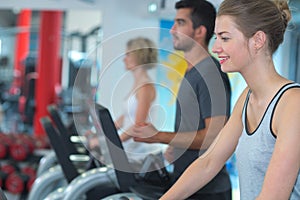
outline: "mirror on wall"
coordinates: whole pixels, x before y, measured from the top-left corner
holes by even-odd
[[[23,122],[29,123],[28,126],[32,126],[34,106],[29,108],[27,104],[29,98],[34,99],[34,81],[37,77],[36,73],[39,47],[39,36],[42,10],[25,10],[30,12],[28,25],[20,25],[20,20],[25,20],[19,16],[22,10],[0,9],[0,84],[1,94],[0,98],[3,112],[3,116],[4,123],[1,123],[0,130],[4,132],[19,132],[28,131]],[[85,84],[90,84],[96,82],[97,74],[99,69],[100,57],[99,50],[95,50],[102,39],[101,12],[96,10],[78,10],[70,10],[62,11],[62,18],[60,40],[60,50],[59,55],[61,62],[61,88],[66,90],[72,87],[78,71],[83,65],[79,64],[84,60],[89,59],[89,65],[86,71],[86,75]],[[24,48],[21,60],[16,59],[20,45]],[[23,41],[18,37],[23,34],[28,34],[25,37],[26,42]],[[24,113],[20,113],[20,105],[24,105]],[[30,110],[30,120],[25,116]],[[21,74],[16,65],[22,68],[23,72]],[[22,96],[26,97],[26,103],[22,102]],[[89,55],[80,57],[77,63],[78,57],[77,55]]]

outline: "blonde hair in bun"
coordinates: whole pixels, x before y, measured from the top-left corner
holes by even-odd
[[[243,33],[246,38],[250,38],[258,31],[262,31],[268,36],[267,43],[270,54],[272,54],[276,51],[278,47],[283,41],[285,31],[290,20],[291,19],[291,15],[287,0],[224,0],[221,4],[218,11],[217,16],[227,15],[232,17],[239,30]]]
[[[288,23],[291,19],[291,13],[288,5],[288,1],[286,0],[275,0],[275,3],[277,6],[282,15],[282,18],[285,25],[286,28],[288,24]]]

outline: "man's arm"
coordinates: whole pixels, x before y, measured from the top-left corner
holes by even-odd
[[[194,132],[179,132],[181,133],[159,131],[151,124],[141,127],[134,127],[134,140],[139,142],[154,143],[159,143],[168,144],[175,147],[194,149],[207,149],[213,141],[226,122],[227,118],[226,116],[215,116],[217,117],[205,118],[205,128]]]

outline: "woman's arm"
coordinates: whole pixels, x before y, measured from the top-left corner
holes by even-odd
[[[146,84],[141,87],[137,89],[136,94],[135,93],[137,100],[137,107],[135,115],[135,124],[137,125],[141,125],[145,124],[148,118],[151,105],[155,98],[155,94],[156,94],[154,86],[151,84]],[[121,141],[125,141],[131,138],[131,129],[132,129],[134,125],[133,125],[123,133],[120,135]]]
[[[136,95],[138,103],[136,113],[135,120],[135,124],[139,125],[143,125],[147,120],[150,113],[149,113],[151,105],[155,98],[156,94],[153,84],[146,84],[137,89]]]
[[[274,132],[277,136],[276,142],[273,154],[269,165],[266,174],[261,192],[257,199],[262,199],[266,200],[271,199],[289,199],[294,185],[299,172],[300,166],[300,148],[299,144],[300,138],[300,125],[299,121],[300,117],[300,109],[299,105],[300,93],[300,88],[295,88],[289,90],[283,95],[278,104],[275,111],[273,119],[272,128]]]
[[[233,153],[236,147],[243,128],[241,117],[242,115],[243,104],[245,97],[246,92],[244,92],[239,99],[235,107],[231,116],[226,124],[217,137],[206,152],[189,166],[173,186],[169,189],[167,193],[161,197],[161,200],[168,200],[185,199],[187,198],[204,186],[219,172],[229,158]]]

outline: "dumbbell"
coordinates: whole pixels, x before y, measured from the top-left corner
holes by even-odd
[[[16,172],[17,170],[18,172],[18,167],[15,163],[9,162],[3,162],[1,163],[0,172],[0,184],[2,189],[6,189],[5,187],[5,183],[7,179],[7,177],[11,174]]]
[[[33,152],[35,148],[34,142],[31,136],[24,134],[18,134],[14,135],[14,143],[12,143],[9,147],[9,153],[12,159],[18,161],[25,161]]]
[[[5,182],[5,186],[6,190],[13,194],[27,194],[31,189],[32,185],[34,182],[36,178],[36,173],[37,165],[34,163],[26,163],[22,165],[24,166],[20,166],[20,170],[14,172],[9,175],[8,176]]]
[[[9,175],[8,176],[5,182],[5,187],[7,191],[11,193],[16,195],[20,194],[24,194],[28,192],[27,188],[27,184],[30,178],[29,176],[21,172],[15,172]]]
[[[20,161],[24,161],[28,159],[36,149],[45,149],[49,148],[49,143],[47,139],[47,137],[37,136],[33,136],[26,134],[14,134],[12,137],[14,138],[14,142],[9,146],[9,153],[13,160]]]

